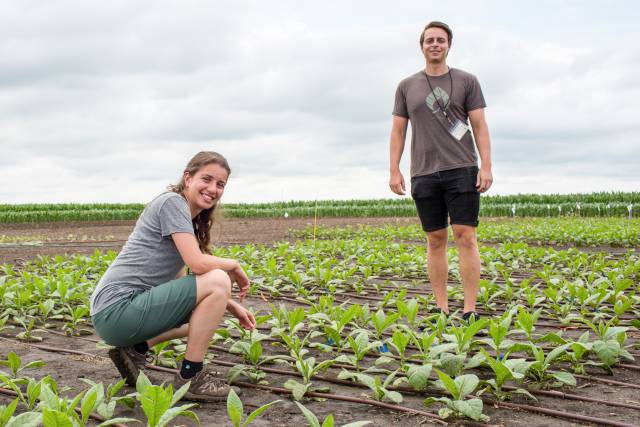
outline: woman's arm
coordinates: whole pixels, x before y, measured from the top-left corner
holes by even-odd
[[[194,235],[189,233],[175,233],[171,235],[177,249],[185,263],[194,274],[199,275],[207,273],[215,269],[220,269],[228,273],[232,281],[236,283],[240,290],[238,298],[241,302],[249,289],[250,283],[248,278],[238,261],[231,259],[218,257],[202,253]]]
[[[194,235],[189,233],[175,233],[171,235],[177,249],[185,263],[194,274],[199,275],[204,274],[215,269],[220,269],[229,272],[239,267],[239,263],[235,260],[208,255],[201,252],[196,239]]]

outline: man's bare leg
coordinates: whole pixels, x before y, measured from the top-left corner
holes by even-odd
[[[427,232],[428,247],[427,252],[427,271],[431,286],[436,302],[437,307],[441,309],[444,313],[449,313],[448,304],[448,295],[447,291],[448,271],[447,249],[448,229],[444,228],[436,231]]]
[[[480,269],[481,265],[476,233],[476,228],[472,226],[459,224],[453,224],[452,227],[459,255],[460,272],[464,294],[464,313],[472,311],[476,311],[476,304],[480,278]]]

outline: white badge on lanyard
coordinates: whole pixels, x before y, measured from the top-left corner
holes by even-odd
[[[469,129],[469,127],[461,121],[458,118],[455,123],[449,128],[449,132],[457,141],[461,141],[461,140]]]

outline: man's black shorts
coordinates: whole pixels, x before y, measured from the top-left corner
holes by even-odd
[[[477,190],[476,186],[478,171],[478,166],[472,166],[442,171],[427,175],[414,177],[411,180],[411,191],[424,231],[428,232],[446,228],[448,217],[451,224],[460,224],[478,227],[478,222],[480,199],[480,194]]]

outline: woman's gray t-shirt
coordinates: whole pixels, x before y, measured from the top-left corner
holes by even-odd
[[[91,315],[95,315],[111,305],[136,293],[147,290],[174,279],[184,266],[184,262],[172,239],[170,234],[182,232],[194,234],[190,210],[186,200],[179,194],[172,192],[165,192],[150,202],[146,207],[137,221],[133,231],[121,251],[102,277],[91,296],[90,307]]]

